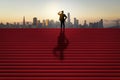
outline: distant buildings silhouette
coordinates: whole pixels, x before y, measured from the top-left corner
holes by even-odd
[[[26,21],[25,16],[23,16],[23,19],[22,23],[16,22],[13,23],[13,24],[6,22],[8,23],[4,24],[1,22],[0,24],[0,28],[60,28],[60,22],[58,21],[51,20],[47,19],[42,21],[41,23],[40,19],[39,21],[37,17],[34,17],[32,22],[30,22]],[[67,15],[67,18],[68,16],[66,23],[66,28],[104,28],[104,22],[102,18],[101,20],[97,22],[93,22],[87,23],[87,22],[85,19],[83,25],[78,22],[80,21],[76,18],[74,18],[73,24],[71,21],[71,17],[69,12]],[[110,28],[120,28],[120,20],[115,20],[114,22],[117,24],[114,26],[110,26]]]
[[[104,28],[103,24],[103,20],[102,18],[99,22],[91,23],[89,23],[89,27],[92,28]]]

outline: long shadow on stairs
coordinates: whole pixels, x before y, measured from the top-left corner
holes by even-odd
[[[53,53],[58,59],[63,60],[64,60],[64,54],[65,48],[66,50],[69,44],[69,41],[66,36],[65,34],[65,30],[61,30],[59,34],[57,42],[57,46],[53,49]]]

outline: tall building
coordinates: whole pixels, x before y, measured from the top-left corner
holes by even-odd
[[[45,27],[46,25],[46,23],[44,19],[42,22],[42,27]]]
[[[98,28],[103,28],[104,27],[103,24],[103,19],[102,19],[99,21]]]
[[[46,23],[46,27],[50,26],[49,25],[49,19],[47,19],[45,25]]]
[[[36,26],[37,26],[37,23],[38,21],[36,17],[34,17],[33,20],[33,25]]]
[[[84,25],[83,26],[84,28],[88,28],[88,25],[86,20],[84,20]]]
[[[25,27],[26,24],[25,19],[25,15],[23,18],[23,24]]]
[[[68,13],[68,23],[70,23],[71,22],[70,17],[70,13]]]
[[[40,21],[39,19],[38,21],[37,25],[38,23],[38,28],[41,28],[42,26],[41,22]]]
[[[67,27],[71,27],[71,24],[70,13],[68,13],[67,23]]]
[[[74,28],[78,28],[79,24],[79,19],[78,21],[75,17],[74,20]]]

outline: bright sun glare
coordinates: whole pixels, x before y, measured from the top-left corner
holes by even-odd
[[[48,3],[50,4],[46,6],[46,9],[48,10],[46,10],[48,14],[48,18],[58,20],[58,16],[57,13],[62,10],[59,6],[57,2],[50,2],[52,3]]]

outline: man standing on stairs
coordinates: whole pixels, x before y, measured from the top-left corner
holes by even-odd
[[[64,13],[64,11],[61,11],[57,14],[61,17],[59,19],[61,23],[61,31],[63,27],[64,30],[65,28],[65,22],[67,18],[67,17]]]

